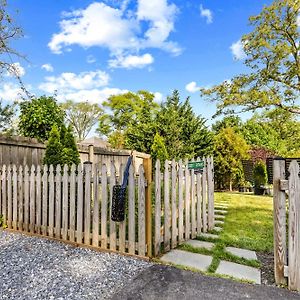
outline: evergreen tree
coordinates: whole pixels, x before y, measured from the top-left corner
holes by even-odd
[[[72,127],[70,126],[69,125],[65,133],[64,138],[62,141],[63,146],[62,159],[62,163],[65,164],[71,165],[73,164],[77,165],[80,164],[80,158],[77,146],[75,140],[72,130]]]
[[[151,155],[154,161],[158,159],[163,163],[167,158],[168,160],[168,154],[164,141],[163,137],[162,137],[157,133],[156,133],[154,138],[153,143],[151,147]]]

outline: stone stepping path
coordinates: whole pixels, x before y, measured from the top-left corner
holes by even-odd
[[[223,215],[215,215],[215,220],[216,218],[219,219],[225,219],[225,216]]]
[[[172,250],[166,254],[161,257],[161,261],[178,265],[180,265],[202,271],[206,271],[212,262],[212,257],[210,256],[179,250],[174,249],[176,250]]]
[[[206,233],[202,233],[198,236],[200,237],[214,239],[218,239],[219,237],[219,236],[215,234]]]
[[[233,247],[226,247],[225,250],[230,253],[241,258],[244,258],[250,260],[257,260],[257,256],[255,252],[250,250],[237,248]]]
[[[214,221],[215,225],[223,225],[224,223],[225,222],[220,220],[216,220]]]
[[[261,275],[260,270],[255,268],[231,262],[225,261],[221,261],[216,271],[217,274],[225,275],[244,280],[247,280],[255,282],[257,284],[261,284]]]
[[[194,240],[190,240],[184,243],[186,244],[196,248],[204,248],[208,250],[212,250],[213,246],[214,248],[214,243],[204,241]]]
[[[219,232],[223,230],[223,229],[224,228],[215,226],[214,229],[216,232]]]
[[[215,213],[218,214],[218,213],[223,214],[227,214],[227,210],[225,210],[215,209]]]

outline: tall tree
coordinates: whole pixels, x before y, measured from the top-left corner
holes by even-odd
[[[4,133],[8,132],[9,133],[12,127],[12,123],[14,114],[15,113],[14,106],[9,104],[3,105],[2,101],[0,99],[0,132]]]
[[[19,122],[18,127],[21,134],[27,137],[36,138],[42,142],[46,141],[54,124],[59,128],[64,124],[64,112],[59,106],[53,97],[42,96],[38,98],[33,98],[30,100],[24,101],[20,103],[20,111]]]
[[[92,104],[88,102],[79,102],[77,103],[71,100],[69,100],[61,105],[62,109],[65,111],[66,117],[67,122],[74,128],[76,135],[79,141],[84,140],[90,132],[95,125],[97,124],[100,117],[103,113],[103,110],[100,105],[96,104]]]
[[[261,13],[256,16],[250,17],[250,25],[254,27],[252,32],[244,35],[241,40],[246,56],[244,63],[249,69],[249,73],[236,76],[231,79],[211,88],[201,90],[203,96],[207,96],[211,100],[217,102],[218,109],[218,113],[232,113],[242,108],[242,111],[247,111],[274,106],[293,113],[300,113],[299,99],[300,93],[300,58],[299,53],[300,47],[299,43],[300,37],[300,32],[298,24],[300,9],[300,1],[290,0],[276,0],[269,6],[264,7]]]

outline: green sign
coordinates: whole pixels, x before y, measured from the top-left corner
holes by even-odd
[[[188,169],[194,169],[192,170],[199,169],[203,169],[204,167],[204,161],[199,161],[195,162],[189,162],[188,165]]]

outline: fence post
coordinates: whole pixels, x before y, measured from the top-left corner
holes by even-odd
[[[214,172],[213,161],[213,157],[208,157],[207,160],[207,179],[208,199],[208,230],[212,230],[214,227]]]
[[[274,159],[273,164],[273,187],[274,191],[273,202],[274,231],[274,272],[276,284],[286,284],[287,282],[284,276],[284,267],[287,263],[287,256],[286,233],[286,198],[285,191],[280,190],[280,180],[285,180],[285,160]]]
[[[94,145],[89,145],[88,148],[89,153],[88,156],[88,161],[92,162],[94,165]]]
[[[145,205],[146,213],[145,211],[146,219],[146,235],[147,251],[147,255],[148,257],[152,257],[152,205],[151,201],[152,187],[152,161],[151,157],[147,158],[143,159],[144,172],[147,183],[145,190]]]

